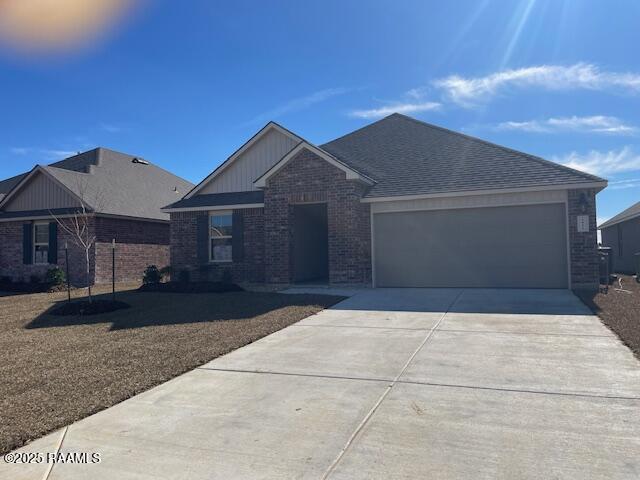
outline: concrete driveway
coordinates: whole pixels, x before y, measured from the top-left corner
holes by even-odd
[[[30,444],[21,451],[44,452],[56,450],[63,436],[60,452],[100,452],[100,464],[56,464],[50,472],[49,479],[166,479],[299,478],[362,479],[419,478],[450,479],[640,479],[640,362],[568,291],[533,290],[379,289],[359,292],[338,305],[122,403]],[[0,478],[42,478],[48,465],[0,465]]]

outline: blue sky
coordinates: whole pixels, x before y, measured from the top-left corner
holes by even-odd
[[[31,32],[42,33],[46,27],[20,28],[17,40],[0,16],[0,177],[4,178],[98,145],[139,155],[197,183],[271,118],[311,141],[318,144],[352,131],[393,110],[552,160],[589,170],[610,180],[610,186],[598,196],[598,216],[604,220],[640,199],[640,65],[638,61],[640,1],[525,0],[436,2],[432,1],[239,1],[229,2],[156,0],[143,2],[116,18],[115,24],[94,38],[77,37],[76,45],[45,49],[21,44]]]

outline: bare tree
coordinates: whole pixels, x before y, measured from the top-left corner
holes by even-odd
[[[71,241],[83,251],[85,263],[85,271],[89,303],[93,301],[92,292],[92,284],[90,276],[91,266],[91,250],[94,248],[96,241],[95,229],[92,227],[90,219],[92,213],[100,209],[103,203],[103,198],[100,191],[95,192],[91,199],[92,206],[87,203],[87,184],[78,180],[77,188],[78,198],[80,204],[71,215],[63,218],[56,216],[50,209],[50,213],[61,229],[71,237]]]

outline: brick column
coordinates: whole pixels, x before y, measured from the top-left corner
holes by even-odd
[[[595,196],[597,191],[593,189],[583,189],[579,190],[568,190],[568,207],[570,262],[572,289],[577,290],[597,290],[599,283],[599,271],[597,251],[596,206]],[[577,223],[579,215],[587,215],[589,219],[589,232],[578,232]]]

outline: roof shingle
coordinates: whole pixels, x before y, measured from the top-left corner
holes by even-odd
[[[193,184],[151,163],[134,161],[137,157],[103,148],[97,148],[42,168],[75,194],[83,199],[97,213],[161,220],[169,220],[169,215],[160,209],[166,205],[176,201],[193,188]],[[14,179],[7,179],[4,183]]]
[[[610,219],[598,227],[600,229],[606,228],[640,216],[640,202],[638,202],[633,205]]]
[[[387,197],[426,194],[575,184],[606,181],[601,178],[585,173],[530,155],[436,126],[399,114],[392,115],[321,146],[325,150],[356,170],[365,174],[377,182],[367,193],[366,197]]]

